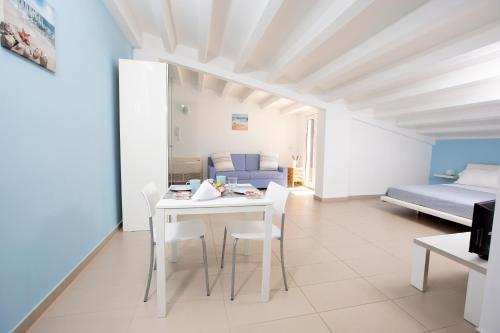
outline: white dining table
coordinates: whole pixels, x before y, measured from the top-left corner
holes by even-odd
[[[167,312],[166,291],[167,285],[166,281],[165,228],[165,223],[177,221],[177,216],[184,215],[234,213],[263,212],[264,216],[265,235],[263,243],[262,272],[261,301],[266,303],[269,299],[270,283],[272,232],[272,217],[273,213],[272,202],[269,198],[249,199],[242,195],[232,195],[218,198],[213,200],[203,201],[181,200],[173,198],[170,193],[166,193],[159,201],[156,206],[156,209],[163,212],[164,216],[157,214],[158,218],[154,221],[156,233],[157,291],[158,317],[165,317]],[[176,260],[177,251],[175,243],[172,243],[172,251],[173,261]]]

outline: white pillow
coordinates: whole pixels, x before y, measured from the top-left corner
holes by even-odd
[[[216,171],[234,171],[234,166],[231,158],[231,154],[228,152],[224,152],[222,153],[215,153],[211,155],[212,160],[215,167]]]
[[[278,168],[279,159],[279,155],[275,153],[269,152],[261,152],[260,155],[260,170],[277,170]]]
[[[459,173],[459,179],[454,183],[458,184],[485,187],[493,188],[497,188],[499,183],[499,172],[494,170],[470,169],[466,169]]]

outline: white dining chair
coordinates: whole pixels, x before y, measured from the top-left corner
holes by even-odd
[[[201,238],[203,254],[206,288],[207,296],[210,296],[210,292],[208,274],[208,267],[206,245],[204,234],[204,225],[202,221],[198,220],[166,223],[165,228],[165,243]],[[148,279],[144,299],[147,303],[152,276],[152,270],[156,267],[155,258],[156,235],[153,220],[156,211],[155,207],[160,198],[159,197],[157,189],[154,183],[149,183],[141,191],[146,203],[147,213],[149,222],[150,240],[150,262],[148,274]]]
[[[221,270],[224,266],[224,260],[226,240],[228,232],[234,238],[233,242],[232,265],[231,290],[231,300],[234,300],[235,271],[236,267],[236,255],[237,243],[239,239],[250,240],[264,240],[264,224],[262,220],[257,221],[230,221],[226,223],[224,233],[223,245],[221,259]],[[285,208],[289,192],[286,188],[273,182],[270,182],[266,191],[265,196],[273,201],[273,214],[280,216],[280,228],[272,224],[272,239],[278,239],[280,242],[280,256],[281,266],[285,290],[288,291],[284,260],[284,235],[285,213]]]

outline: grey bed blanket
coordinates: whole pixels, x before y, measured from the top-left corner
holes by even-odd
[[[446,185],[409,185],[407,186],[397,186],[391,187],[387,190],[386,195],[392,198],[422,206],[466,218],[472,219],[474,203],[492,200],[497,196],[493,193],[490,193]]]

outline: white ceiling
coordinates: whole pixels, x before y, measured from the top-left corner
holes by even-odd
[[[171,78],[172,82],[184,87],[187,86],[198,89],[200,91],[211,91],[223,98],[231,98],[239,100],[242,103],[256,104],[262,109],[266,109],[270,108],[280,110],[282,115],[292,115],[307,112],[317,112],[317,109],[308,105],[264,91],[258,89],[252,88],[205,73],[189,69],[179,65],[174,65],[169,67],[172,73]]]
[[[222,94],[236,94],[243,101],[254,101],[266,107],[265,101],[279,103],[279,98],[263,92],[267,91],[289,99],[282,106],[285,111],[301,112],[306,103],[320,108],[340,99],[347,101],[353,112],[372,113],[375,118],[434,137],[500,137],[500,0],[251,0],[103,0],[133,45],[141,50],[146,34],[161,37],[165,50],[165,60],[199,71],[216,73],[206,81],[225,79],[217,83],[207,83],[209,88]],[[236,80],[253,88],[237,89]]]

